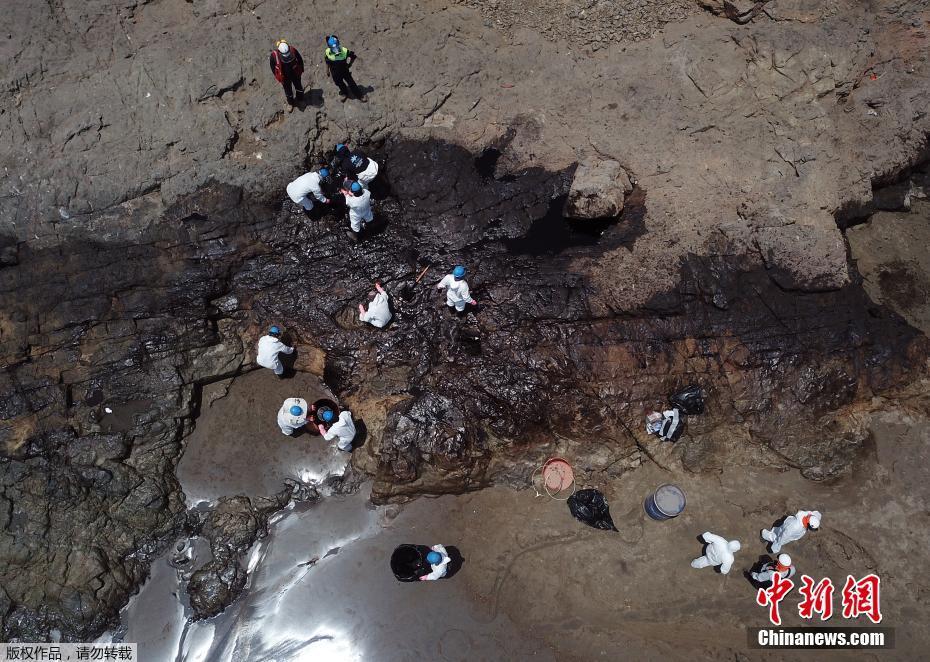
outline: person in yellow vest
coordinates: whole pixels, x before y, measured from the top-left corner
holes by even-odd
[[[324,52],[324,59],[333,80],[340,90],[340,100],[344,103],[350,94],[362,102],[367,102],[367,99],[354,80],[351,73],[351,66],[357,58],[356,54],[342,45],[336,35],[329,35],[326,39],[327,47]]]

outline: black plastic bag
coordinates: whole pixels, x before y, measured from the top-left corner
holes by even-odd
[[[673,394],[669,398],[669,402],[684,413],[688,415],[698,415],[704,413],[704,398],[702,390],[698,385],[690,385],[683,389]]]
[[[420,576],[427,574],[432,570],[425,557],[432,549],[424,545],[402,544],[395,548],[390,561],[391,569],[398,581],[405,582],[418,581]]]
[[[597,529],[617,531],[609,512],[609,508],[606,499],[600,491],[593,489],[585,489],[577,492],[570,497],[567,502],[572,516],[582,522]]]

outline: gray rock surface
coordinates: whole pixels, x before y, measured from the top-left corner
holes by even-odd
[[[210,511],[202,525],[200,532],[210,543],[211,558],[193,573],[187,586],[190,602],[195,618],[208,618],[222,612],[241,592],[246,585],[247,573],[242,564],[241,557],[257,539],[265,537],[268,532],[268,516],[288,503],[289,495],[286,490],[273,499],[258,498],[253,501],[243,496],[222,498]]]
[[[625,198],[633,189],[629,176],[618,161],[607,159],[597,159],[581,162],[576,169],[563,211],[565,217],[577,219],[600,219],[617,217],[622,212]]]
[[[366,422],[369,437],[353,462],[376,476],[375,500],[478,487],[494,480],[522,480],[553,448],[582,457],[592,471],[624,471],[649,458],[708,472],[728,464],[794,466],[816,479],[847,471],[868,444],[858,414],[901,398],[920,405],[927,338],[868,298],[850,269],[837,216],[873,205],[873,190],[925,158],[930,98],[926,10],[915,4],[776,1],[747,26],[674,2],[638,3],[633,19],[572,17],[570,26],[616,24],[582,48],[545,3],[531,3],[508,28],[466,4],[384,2],[372,11],[321,2],[64,2],[14,4],[5,9],[7,35],[0,43],[0,407],[0,610],[4,636],[44,641],[55,628],[70,640],[87,640],[107,626],[146,573],[150,557],[188,521],[173,471],[197,406],[198,385],[243,370],[258,327],[285,318],[303,348],[297,367],[317,373]],[[284,184],[341,139],[365,145],[384,165],[378,212],[389,224],[358,247],[347,244],[334,214],[310,223],[282,204]],[[623,163],[645,193],[645,203],[626,203],[623,222],[596,236],[578,236],[552,221],[569,190],[571,165],[593,153]],[[675,453],[636,435],[643,411],[675,387],[694,380],[707,389],[709,415],[688,423],[693,442]],[[355,76],[370,91],[370,104],[339,104],[319,62],[322,36],[332,30],[360,53]],[[267,49],[285,35],[304,52],[312,104],[290,115],[267,66]],[[429,282],[458,260],[472,267],[480,343],[430,295]],[[383,334],[341,323],[377,276],[394,292],[399,315]],[[207,614],[234,597],[244,578],[231,556],[200,574]],[[441,414],[466,423],[464,436],[412,433]],[[489,175],[474,165],[489,146],[498,151]],[[410,39],[429,57],[411,59]],[[428,281],[417,286],[414,278],[429,264]]]

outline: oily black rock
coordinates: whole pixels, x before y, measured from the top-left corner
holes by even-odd
[[[498,480],[525,481],[556,438],[592,471],[634,467],[643,457],[642,413],[681,386],[696,382],[705,390],[707,413],[691,420],[679,454],[685,468],[700,472],[753,453],[821,479],[846,471],[865,445],[866,435],[848,414],[869,407],[873,396],[902,393],[924,373],[927,340],[895,315],[871,302],[857,283],[834,291],[800,292],[781,287],[761,259],[727,250],[682,261],[678,285],[637,308],[605,308],[603,294],[585,266],[605,252],[652,239],[645,228],[649,191],[642,191],[617,222],[582,236],[544,231],[571,184],[572,171],[478,169],[475,154],[453,144],[390,139],[364,147],[382,166],[375,204],[380,223],[355,244],[345,234],[346,221],[337,209],[308,219],[283,197],[257,199],[238,187],[212,184],[145,219],[128,212],[118,234],[37,251],[21,244],[0,270],[3,370],[0,374],[0,609],[4,637],[44,641],[55,628],[68,640],[88,640],[105,628],[145,576],[151,558],[188,522],[174,470],[194,415],[199,384],[240,372],[250,360],[259,329],[275,322],[285,324],[303,354],[318,352],[327,386],[362,420],[376,420],[354,462],[374,475],[373,501],[475,489]],[[213,558],[196,573],[188,589],[199,616],[217,613],[242,590],[245,578],[237,556],[261,534],[268,513],[282,502],[238,505],[230,528],[213,519]],[[465,264],[477,309],[465,317],[450,314],[434,284],[456,264]],[[377,278],[392,294],[396,319],[382,331],[358,323],[356,308]]]

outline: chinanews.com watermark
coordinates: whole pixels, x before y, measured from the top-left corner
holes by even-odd
[[[775,572],[770,587],[757,589],[756,604],[768,608],[769,620],[774,627],[754,627],[748,629],[748,643],[751,648],[764,649],[894,649],[894,629],[889,627],[780,627],[782,623],[780,604],[795,586],[795,582]],[[839,612],[844,619],[857,619],[863,616],[876,625],[882,622],[880,588],[880,578],[873,573],[859,579],[848,575],[840,593],[841,608]],[[797,607],[799,617],[804,620],[825,622],[834,617],[834,585],[829,577],[816,582],[809,575],[801,575],[799,590],[801,600]]]
[[[889,649],[894,648],[894,629],[887,627],[844,628],[840,627],[792,627],[790,628],[749,628],[748,641],[749,648],[762,649]]]

